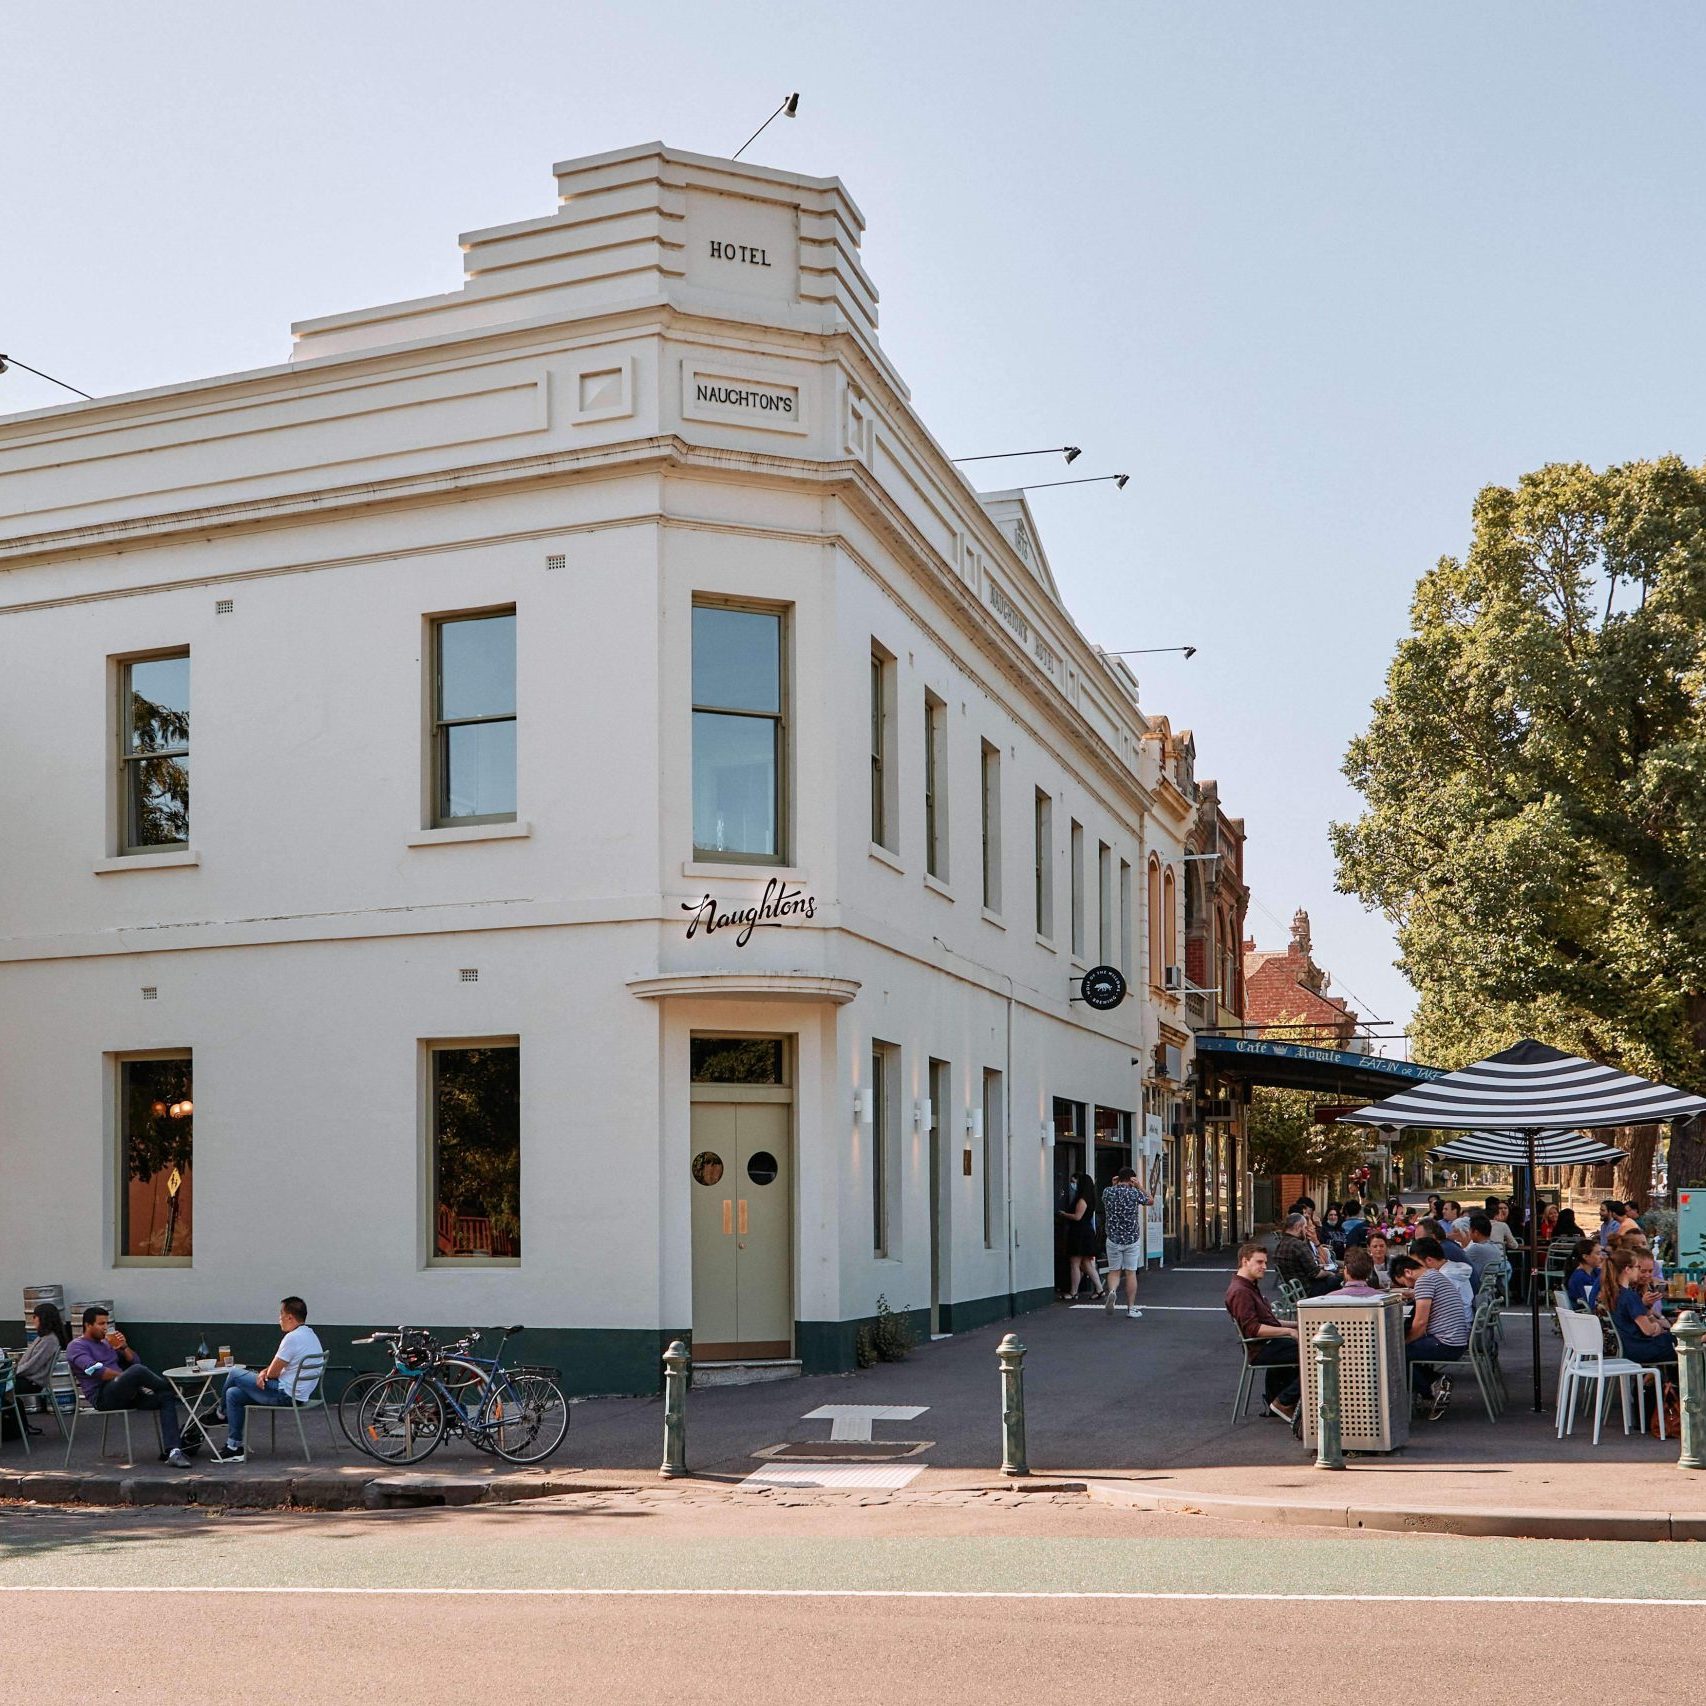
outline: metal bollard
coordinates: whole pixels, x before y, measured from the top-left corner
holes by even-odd
[[[687,1347],[680,1339],[670,1344],[662,1359],[665,1367],[664,1457],[658,1474],[665,1478],[678,1478],[687,1475],[685,1408],[691,1360]]]
[[[1701,1342],[1706,1333],[1706,1325],[1694,1309],[1683,1312],[1674,1329],[1678,1347],[1678,1379],[1681,1419],[1681,1445],[1679,1468],[1706,1469],[1706,1356]]]
[[[1008,1333],[997,1347],[1002,1397],[1003,1458],[1002,1473],[1010,1477],[1029,1476],[1026,1445],[1023,1382],[1023,1363],[1025,1348],[1014,1333]]]
[[[1317,1443],[1316,1468],[1342,1470],[1345,1466],[1341,1437],[1340,1398],[1340,1357],[1342,1338],[1338,1328],[1330,1322],[1325,1322],[1311,1341],[1316,1353],[1317,1407],[1316,1421]]]

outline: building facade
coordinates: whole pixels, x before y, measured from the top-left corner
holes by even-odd
[[[1055,1209],[1071,1173],[1107,1174],[1180,1122],[1193,1038],[1184,998],[1185,846],[1201,807],[1186,749],[1140,707],[1135,678],[1086,643],[1065,609],[1022,492],[977,493],[927,432],[876,338],[876,293],[860,262],[861,216],[840,183],[646,145],[558,165],[555,214],[464,235],[460,290],[300,324],[286,365],[0,420],[0,725],[8,729],[11,808],[0,820],[0,1284],[110,1300],[144,1351],[196,1329],[257,1347],[283,1293],[303,1293],[327,1341],[376,1325],[529,1323],[529,1356],[560,1363],[576,1392],[653,1390],[663,1343],[689,1334],[698,1360],[812,1371],[852,1366],[857,1330],[883,1304],[945,1334],[1047,1301],[1055,1290]],[[1130,996],[1104,1012],[1076,998],[1094,964],[1123,970]]]

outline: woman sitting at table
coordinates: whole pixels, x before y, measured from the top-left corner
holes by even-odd
[[[1581,1239],[1575,1247],[1575,1266],[1568,1278],[1565,1286],[1570,1305],[1575,1310],[1593,1313],[1599,1300],[1604,1253],[1595,1239]]]
[[[1629,1360],[1645,1364],[1661,1364],[1676,1361],[1675,1341],[1671,1333],[1650,1310],[1658,1295],[1655,1290],[1642,1291],[1638,1285],[1637,1260],[1631,1252],[1619,1250],[1607,1258],[1600,1296],[1612,1299],[1610,1313],[1623,1356]]]

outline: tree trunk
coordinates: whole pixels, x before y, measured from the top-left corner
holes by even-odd
[[[1651,1201],[1653,1165],[1659,1133],[1656,1125],[1644,1125],[1624,1128],[1619,1138],[1619,1143],[1629,1151],[1625,1159],[1616,1165],[1614,1193],[1622,1201],[1638,1200],[1644,1209]]]

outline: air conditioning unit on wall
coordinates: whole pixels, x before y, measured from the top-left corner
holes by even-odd
[[[1180,992],[1184,987],[1184,977],[1182,968],[1177,965],[1167,965],[1164,969],[1163,988],[1170,992]]]

